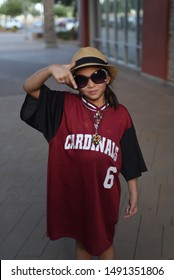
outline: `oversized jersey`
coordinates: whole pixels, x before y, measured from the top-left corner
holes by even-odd
[[[52,91],[43,85],[39,100],[27,95],[21,111],[21,118],[30,125],[43,133],[49,144],[47,191],[47,234],[50,239],[54,240],[63,237],[71,237],[81,242],[89,253],[93,255],[99,255],[112,244],[115,230],[115,226],[118,220],[118,216],[120,199],[120,187],[119,174],[122,173],[126,180],[129,180],[140,176],[142,172],[147,170],[139,147],[134,127],[130,116],[127,110],[124,106],[120,105],[117,110],[107,104],[99,108],[88,102],[79,95],[65,92]],[[95,119],[96,113],[100,113],[101,119],[98,128],[98,133],[101,138],[98,144],[93,143],[92,136],[95,132],[96,127]]]

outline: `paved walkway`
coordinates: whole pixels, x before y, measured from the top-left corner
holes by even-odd
[[[78,47],[77,43],[59,43],[58,49],[46,49],[41,41],[32,42],[31,38],[26,43],[20,33],[9,36],[0,33],[0,133],[1,137],[0,146],[1,154],[0,163],[0,259],[74,259],[74,241],[68,238],[57,241],[49,241],[45,234],[46,167],[47,157],[47,143],[40,134],[23,123],[19,117],[20,108],[24,98],[22,84],[25,78],[38,69],[50,63],[62,63],[69,62],[73,54]],[[128,197],[127,186],[122,178],[122,195],[120,211],[120,220],[116,230],[115,243],[118,259],[174,259],[174,143],[174,87],[149,79],[132,70],[119,67],[119,74],[114,87],[120,102],[126,105],[133,118],[141,146],[149,171],[140,178],[139,212],[133,219],[127,220],[122,219]],[[55,83],[51,79],[48,84],[55,87]]]

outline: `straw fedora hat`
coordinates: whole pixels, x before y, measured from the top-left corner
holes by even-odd
[[[72,73],[73,73],[77,70],[84,67],[95,66],[103,67],[103,68],[107,69],[110,75],[111,79],[110,84],[114,80],[117,74],[117,69],[114,65],[108,64],[107,58],[97,49],[93,47],[87,46],[89,47],[84,47],[79,49],[74,55],[72,59],[72,63],[75,62],[76,62],[76,66],[71,69]]]

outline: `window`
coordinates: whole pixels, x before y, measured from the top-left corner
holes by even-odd
[[[98,0],[97,4],[99,13],[98,26],[94,39],[94,44],[101,49],[110,60],[116,61],[120,63],[133,66],[137,68],[141,68],[141,56],[142,34],[143,10],[142,8],[143,4],[143,0]]]

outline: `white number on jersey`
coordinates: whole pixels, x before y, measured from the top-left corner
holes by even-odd
[[[114,181],[114,175],[117,171],[117,168],[113,166],[110,166],[107,171],[105,179],[103,184],[104,188],[110,189],[111,188],[112,188]]]

